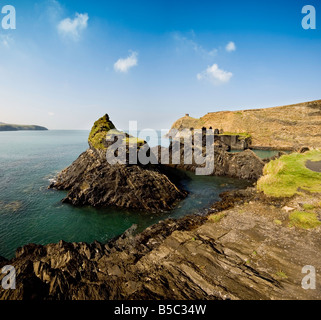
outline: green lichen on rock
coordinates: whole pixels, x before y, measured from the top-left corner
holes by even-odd
[[[105,149],[105,145],[107,133],[111,130],[116,129],[114,125],[110,120],[108,115],[107,114],[95,122],[93,127],[90,133],[88,141],[90,146],[97,149]]]

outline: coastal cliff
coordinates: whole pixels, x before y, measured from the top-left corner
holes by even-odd
[[[321,147],[320,131],[321,125],[321,100],[286,106],[262,109],[233,111],[226,111],[209,113],[199,119],[193,118],[188,115],[178,120],[173,124],[172,129],[180,130],[193,128],[200,129],[204,127],[222,130],[225,133],[248,133],[251,137],[252,143],[251,147],[256,148],[266,148],[280,150],[289,149],[296,150],[303,146],[316,147]]]

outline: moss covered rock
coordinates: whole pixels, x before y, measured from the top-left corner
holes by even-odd
[[[112,130],[116,130],[115,126],[112,122],[107,114],[105,114],[105,115],[95,122],[90,133],[88,141],[91,148],[100,149],[104,149],[107,147],[106,144],[106,137],[108,132]]]

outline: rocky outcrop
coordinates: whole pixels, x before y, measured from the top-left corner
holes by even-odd
[[[62,201],[78,206],[87,205],[98,207],[111,206],[149,211],[166,210],[172,209],[176,203],[185,197],[186,193],[178,188],[177,184],[169,175],[162,162],[161,152],[167,151],[162,147],[153,148],[149,151],[156,164],[152,165],[128,165],[129,149],[134,141],[135,153],[144,148],[149,148],[145,141],[141,141],[117,130],[106,114],[94,124],[88,140],[90,148],[85,152],[69,167],[64,170],[57,176],[56,181],[49,187],[58,190],[69,190],[68,196]],[[215,152],[211,154],[208,161],[215,164],[212,175],[251,180],[257,180],[263,173],[264,162],[249,150],[236,154],[227,153],[230,147],[220,140],[215,140]],[[115,139],[121,139],[125,141],[126,164],[110,164],[106,159],[106,149],[116,141]],[[168,165],[172,167],[195,172],[197,168],[202,167],[196,164],[194,160],[192,164],[184,165],[184,144],[180,144],[180,151],[181,160],[180,164]],[[169,149],[170,158],[173,158],[173,143]],[[195,153],[197,147],[193,145],[190,152]],[[156,149],[159,153],[155,153]]]
[[[107,162],[106,155],[107,146],[113,143],[113,138],[109,143],[106,138],[108,134],[112,136],[116,134],[127,141],[131,141],[137,138],[131,137],[125,133],[120,133],[115,131],[115,127],[109,119],[107,114],[95,123],[89,137],[89,141],[90,148],[85,152],[70,166],[64,170],[57,176],[56,181],[49,187],[58,190],[68,190],[69,192],[67,196],[63,201],[77,206],[86,205],[97,207],[116,206],[115,207],[150,211],[165,210],[169,210],[173,208],[177,202],[185,197],[186,193],[178,188],[170,179],[169,177],[161,172],[162,166],[144,166],[140,165],[116,164],[113,165]],[[146,143],[143,141],[136,141],[138,149]]]
[[[215,141],[214,152],[213,154],[209,154],[208,162],[214,163],[214,169],[211,175],[216,176],[223,176],[247,180],[258,180],[263,174],[263,169],[266,163],[260,159],[252,150],[247,150],[237,153],[230,153],[226,151],[228,148],[222,141]],[[165,147],[151,148],[153,153],[158,156],[159,161],[161,161],[161,154],[169,153],[170,162],[169,166],[179,169],[195,172],[197,168],[201,168],[205,166],[196,164],[194,158],[192,164],[184,164],[184,143],[180,143],[180,164],[173,164],[172,158],[173,158],[173,146],[172,144],[167,151]],[[196,147],[193,146],[190,152],[194,153]]]
[[[237,133],[247,133],[252,136],[252,148],[265,148],[279,150],[295,150],[301,147],[306,146],[317,148],[321,147],[320,131],[321,125],[321,100],[286,106],[262,109],[234,111],[211,112],[199,119],[192,118],[188,115],[178,120],[173,124],[172,129],[183,130],[192,128],[196,129],[209,128],[217,128],[222,129],[226,132]]]
[[[263,169],[265,165],[263,161],[251,150],[245,150],[245,151],[238,153],[233,154],[220,151],[215,152],[215,166],[214,175],[221,176],[226,176],[233,177],[241,179],[256,180],[260,178],[263,174]]]
[[[62,242],[45,246],[29,245],[17,250],[16,257],[8,263],[16,268],[17,277],[16,290],[0,290],[0,300],[33,299],[56,300],[136,300],[165,299],[184,300],[197,299],[227,300],[294,299],[321,299],[320,290],[304,290],[301,285],[303,266],[308,264],[317,267],[321,264],[319,231],[296,230],[290,229],[285,223],[285,213],[278,209],[278,203],[271,209],[271,202],[264,203],[252,189],[223,195],[223,202],[211,211],[219,214],[214,216],[192,216],[176,220],[170,219],[150,227],[138,235],[133,235],[134,227],[120,237],[105,244],[68,243]],[[274,219],[282,219],[281,225],[274,223]],[[316,286],[321,286],[319,277]]]
[[[60,173],[51,187],[60,190],[69,190],[68,196],[62,201],[78,206],[87,205],[98,207],[114,206],[122,208],[139,209],[148,211],[167,210],[171,209],[180,200],[187,195],[177,187],[165,174],[161,173],[156,166],[144,167],[137,165],[119,165],[121,164],[110,165],[105,159],[100,157],[92,148],[85,152],[69,167]]]

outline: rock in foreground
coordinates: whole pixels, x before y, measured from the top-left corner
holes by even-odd
[[[15,266],[17,274],[17,290],[0,290],[0,300],[33,299],[56,300],[154,300],[164,299],[183,300],[230,299],[234,300],[289,299],[321,299],[320,290],[304,290],[300,284],[303,278],[302,267],[306,265],[312,265],[319,269],[321,256],[319,230],[295,230],[288,227],[286,220],[277,225],[273,220],[286,218],[286,213],[276,206],[271,209],[271,202],[266,203],[254,199],[258,196],[247,191],[240,191],[229,194],[219,209],[226,208],[224,212],[209,217],[195,216],[160,222],[134,237],[130,230],[122,236],[104,245],[98,242],[91,244],[62,242],[45,246],[29,245],[18,250],[15,258],[9,262],[0,262],[0,268],[6,263]],[[230,207],[232,201],[236,202],[234,207]],[[317,288],[321,280],[317,277]]]

